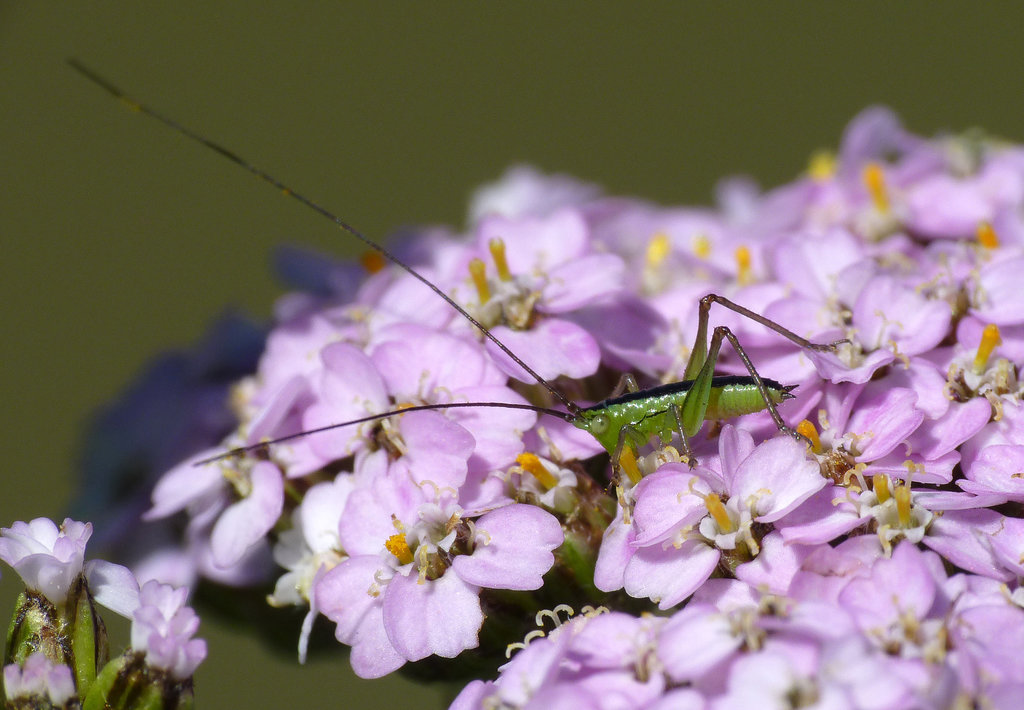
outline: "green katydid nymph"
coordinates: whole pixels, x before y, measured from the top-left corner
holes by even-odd
[[[558,417],[591,434],[609,454],[616,475],[621,466],[634,481],[640,477],[635,465],[624,461],[624,452],[634,453],[655,437],[666,443],[679,435],[685,460],[692,466],[696,464],[690,443],[705,421],[726,419],[767,409],[779,431],[800,440],[802,436],[784,423],[776,406],[792,396],[790,387],[760,376],[735,335],[723,325],[708,333],[710,306],[717,303],[774,331],[805,350],[832,351],[845,340],[824,344],[810,342],[775,322],[714,293],[701,298],[697,334],[681,381],[641,390],[632,375],[624,375],[610,398],[585,408],[571,400],[514,353],[464,307],[404,261],[318,203],[296,192],[272,175],[228,149],[139,102],[78,61],[71,58],[68,63],[81,74],[136,111],[157,120],[174,131],[205,146],[324,217],[423,283],[469,322],[565,407],[565,411],[533,405],[497,402],[464,402],[416,405],[325,426],[231,450],[198,463],[251,453],[289,440],[419,410],[482,407],[526,409]],[[715,376],[714,369],[724,339],[728,339],[749,373],[744,376]]]

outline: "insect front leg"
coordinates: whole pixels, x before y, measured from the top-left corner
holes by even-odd
[[[641,432],[633,426],[627,424],[622,426],[619,431],[616,446],[611,457],[611,462],[613,471],[612,480],[613,485],[619,485],[620,480],[619,473],[624,470],[634,486],[643,477],[636,462],[636,457],[633,442],[643,436]]]
[[[683,415],[682,410],[678,404],[672,404],[670,408],[674,417],[677,429],[680,436],[684,455],[688,466],[692,469],[696,467],[698,462],[693,452],[691,447],[683,425]]]

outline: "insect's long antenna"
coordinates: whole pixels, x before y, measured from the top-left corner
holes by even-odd
[[[386,418],[410,412],[469,407],[480,408],[484,407],[528,410],[550,415],[569,421],[573,419],[574,415],[557,410],[528,404],[493,402],[455,402],[446,404],[440,403],[410,406],[404,408],[376,414],[353,420],[324,426],[299,432],[247,446],[235,448],[223,453],[195,462],[193,466],[200,466],[228,458],[240,456],[256,451],[262,450],[270,446],[318,433]]]
[[[483,325],[443,291],[392,253],[316,202],[295,191],[262,169],[244,159],[222,145],[195,132],[189,128],[137,101],[75,58],[68,58],[68,64],[90,81],[99,86],[133,110],[156,120],[178,133],[210,149],[276,188],[283,193],[330,220],[337,226],[376,251],[423,283],[461,314],[517,364],[560,401],[574,415],[579,415],[581,408],[525,363]]]

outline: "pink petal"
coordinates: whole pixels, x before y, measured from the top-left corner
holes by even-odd
[[[913,618],[922,619],[928,615],[936,597],[936,586],[925,560],[925,555],[913,543],[903,542],[896,549],[890,559],[878,559],[873,565],[868,576],[852,580],[840,594],[839,605],[853,613],[862,628],[869,629],[898,622],[906,614],[910,614]]]
[[[826,481],[821,475],[818,463],[808,458],[805,445],[797,442],[788,436],[779,436],[760,445],[741,464],[734,479],[732,494],[739,497],[742,502],[755,501],[751,511],[758,522],[767,523],[776,521],[792,511],[826,485]]]
[[[481,587],[527,590],[537,589],[542,586],[542,577],[554,563],[553,550],[562,544],[564,537],[561,527],[556,518],[542,509],[530,505],[514,504],[488,513],[476,521],[476,547],[472,554],[459,556],[453,561],[452,569],[464,582]]]
[[[544,379],[551,380],[563,374],[576,380],[594,374],[600,361],[600,349],[593,337],[582,328],[566,320],[549,319],[541,322],[530,331],[515,331],[503,326],[494,328],[492,332],[513,352]],[[534,384],[534,379],[489,341],[486,344],[488,352],[500,368],[509,375],[524,382]]]
[[[400,428],[402,437],[408,448],[408,454],[404,460],[414,481],[421,483],[428,480],[440,487],[450,486],[456,488],[465,481],[468,458],[475,448],[475,441],[469,432],[437,411],[416,411],[400,416]]]
[[[988,323],[993,323],[1000,326],[1024,323],[1024,291],[1020,286],[1021,275],[1024,270],[1024,257],[1017,256],[993,261],[981,271],[981,287],[985,296],[985,304],[972,312],[976,317]]]
[[[624,583],[624,573],[627,565],[634,553],[632,542],[637,531],[633,524],[624,524],[622,518],[622,512],[620,507],[615,518],[604,531],[595,566],[594,581],[596,587],[602,591],[609,592],[621,589]]]
[[[912,451],[919,454],[925,459],[933,459],[951,451],[978,432],[990,419],[992,411],[988,400],[979,396],[964,403],[952,403],[944,416],[934,421],[925,423],[914,432],[909,441]]]
[[[570,208],[563,208],[545,217],[510,219],[497,216],[485,217],[478,227],[478,243],[485,254],[491,239],[500,238],[505,242],[507,263],[514,275],[528,275],[538,270],[545,271],[555,265],[579,258],[583,254],[589,239],[589,228],[577,210]]]
[[[384,595],[384,625],[392,645],[406,660],[415,661],[431,655],[453,658],[464,650],[477,647],[479,630],[484,618],[480,605],[478,588],[462,581],[456,573],[448,572],[437,580],[420,582],[414,573],[407,576],[397,575],[390,581]]]
[[[214,563],[221,567],[230,567],[238,563],[252,547],[260,541],[279,519],[283,508],[284,494],[283,477],[274,463],[260,461],[252,468],[250,494],[225,510],[216,523],[211,534],[211,545]]]
[[[148,521],[167,517],[185,508],[191,503],[208,495],[226,485],[219,466],[215,464],[196,466],[194,462],[224,452],[223,447],[205,450],[179,464],[163,475],[157,483],[152,493],[153,506],[142,515],[143,519]]]
[[[731,655],[739,648],[743,641],[741,635],[733,633],[729,617],[710,605],[691,602],[681,611],[676,613],[663,628],[658,639],[658,657],[664,663],[666,671],[675,682],[683,683],[698,680],[711,668]],[[698,654],[693,649],[700,649]]]
[[[996,560],[989,541],[1001,528],[1003,517],[1000,513],[987,509],[947,510],[941,517],[937,517],[932,521],[927,534],[922,541],[925,545],[956,565],[971,572],[1001,581],[1008,581],[1013,577]]]
[[[324,575],[315,587],[316,603],[326,617],[337,624],[335,636],[339,641],[352,646],[350,661],[356,674],[365,678],[375,678],[383,676],[404,665],[405,661],[392,645],[384,628],[381,596],[372,596],[369,592],[380,564],[376,557],[362,556],[348,559]]]
[[[752,587],[767,590],[772,594],[784,595],[787,591],[794,575],[798,572],[803,561],[810,553],[813,548],[797,544],[786,544],[781,534],[774,530],[762,539],[760,552],[753,561],[738,565],[735,573],[736,577]]]
[[[92,595],[98,603],[120,615],[129,619],[139,605],[139,584],[134,575],[127,567],[97,559],[85,562],[85,572]]]
[[[634,508],[635,546],[647,546],[661,541],[683,527],[697,523],[708,512],[699,493],[707,494],[708,486],[681,464],[666,464],[650,475],[643,478],[634,490],[636,503]],[[689,491],[691,483],[695,483],[694,492]]]
[[[701,541],[691,540],[685,542],[678,549],[670,544],[666,549],[660,544],[638,549],[626,567],[624,578],[624,588],[629,595],[638,598],[649,598],[658,603],[659,609],[668,609],[684,600],[706,581],[717,565],[721,551]]]
[[[845,430],[860,437],[857,442],[860,452],[857,458],[862,461],[870,461],[880,458],[892,450],[918,428],[924,418],[924,414],[914,406],[917,396],[912,390],[899,388],[872,393],[878,398],[870,398],[866,401],[858,402],[858,409],[851,417]]]
[[[552,314],[565,313],[584,306],[621,288],[625,269],[625,265],[620,256],[606,253],[590,255],[564,263],[548,271],[549,282],[543,290],[542,300],[537,309]]]
[[[399,521],[410,524],[415,522],[418,509],[426,500],[422,489],[408,478],[389,475],[376,478],[365,487],[358,487],[349,496],[339,524],[339,537],[343,548],[351,555],[377,555],[382,551],[386,540],[397,532],[392,515]]]

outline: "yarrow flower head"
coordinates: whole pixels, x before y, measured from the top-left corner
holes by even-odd
[[[481,588],[525,590],[537,589],[555,560],[551,552],[563,542],[563,533],[556,518],[538,507],[520,504],[504,505],[481,514],[463,510],[451,491],[433,491],[432,486],[419,486],[405,476],[384,476],[351,494],[339,524],[340,542],[349,557],[324,575],[316,586],[316,603],[321,612],[337,624],[337,638],[353,646],[352,664],[358,674],[371,677],[385,674],[405,663],[434,654],[450,658],[478,644],[478,633],[484,619],[479,596]]]
[[[373,255],[358,266],[291,254],[285,271],[304,286],[281,301],[259,362],[233,385],[230,401],[238,426],[220,442],[182,456],[155,487],[147,520],[183,520],[184,538],[166,542],[187,577],[266,586],[271,603],[308,609],[298,640],[304,658],[316,619],[328,618],[358,674],[378,677],[413,662],[439,676],[457,676],[471,665],[462,653],[495,670],[507,644],[530,638],[493,681],[475,681],[456,700],[456,707],[546,707],[572,703],[598,707],[1012,707],[1024,677],[1022,598],[1024,419],[1019,369],[1024,359],[1024,305],[1015,278],[1024,262],[1024,149],[971,135],[925,139],[909,133],[888,109],[870,108],[850,123],[836,152],[815,155],[805,176],[764,193],[747,178],[722,181],[715,208],[667,207],[604,195],[592,185],[519,167],[476,194],[465,234],[438,228],[409,233],[392,253],[412,270]],[[541,638],[530,630],[532,614],[563,605],[611,610],[579,616]],[[44,583],[57,592],[66,575],[57,565]],[[189,666],[180,652],[165,663]]]

